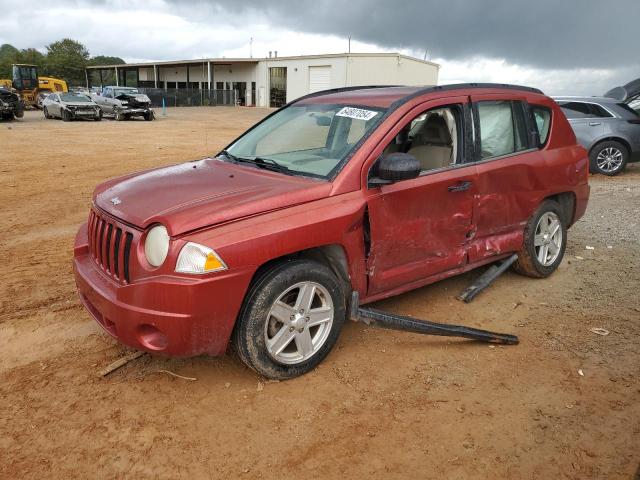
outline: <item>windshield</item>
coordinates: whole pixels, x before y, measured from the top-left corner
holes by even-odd
[[[59,94],[62,101],[67,102],[90,102],[91,100],[87,97],[83,95],[68,93]]]
[[[384,110],[370,107],[356,107],[332,104],[328,105],[314,104],[312,105],[294,105],[281,110],[247,133],[228,148],[227,152],[237,159],[266,160],[286,168],[289,173],[329,178],[356,145],[382,118]]]
[[[134,94],[138,94],[140,93],[138,89],[134,88],[120,88],[118,89],[114,89],[114,96],[118,96],[123,94],[128,95]]]

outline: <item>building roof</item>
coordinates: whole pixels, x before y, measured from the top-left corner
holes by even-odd
[[[173,66],[196,65],[210,62],[216,64],[243,63],[257,63],[263,61],[275,62],[280,61],[308,59],[338,58],[345,57],[396,57],[430,65],[440,69],[440,64],[396,53],[340,53],[336,54],[330,54],[308,55],[279,57],[229,58],[223,57],[213,58],[191,59],[166,61],[146,62],[142,62],[122,64],[98,65],[87,66],[86,69],[112,69],[116,67],[129,68],[163,66]]]

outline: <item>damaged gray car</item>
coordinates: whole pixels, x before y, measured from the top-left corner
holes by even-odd
[[[12,120],[15,118],[22,118],[24,114],[24,106],[22,101],[18,95],[7,89],[0,87],[0,119]]]
[[[54,118],[60,118],[66,121],[81,119],[100,121],[102,118],[102,112],[99,106],[94,103],[88,96],[76,94],[75,93],[52,93],[45,97],[42,103],[43,111],[45,118],[49,119]]]
[[[154,113],[151,107],[151,101],[148,96],[141,92],[136,88],[130,87],[108,86],[103,88],[101,93],[92,94],[92,99],[99,105],[105,115],[112,115],[117,120],[124,120],[136,117],[142,117],[148,121],[154,120]]]

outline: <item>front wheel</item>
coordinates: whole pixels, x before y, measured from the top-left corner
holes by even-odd
[[[145,112],[143,115],[144,120],[146,121],[150,121],[154,120],[154,114],[152,110]]]
[[[43,109],[44,117],[47,119],[51,119],[52,117],[49,113],[47,107],[44,107]]]
[[[535,278],[542,278],[547,277],[557,269],[561,262],[566,248],[567,236],[567,230],[560,205],[555,200],[545,200],[525,225],[523,249],[519,252],[514,268],[518,273]]]
[[[629,155],[628,151],[624,145],[616,141],[606,141],[597,145],[591,150],[590,155],[591,171],[609,176],[615,176],[625,170]]]
[[[346,316],[345,294],[339,281],[328,267],[318,262],[306,260],[295,260],[277,265],[264,273],[253,285],[247,295],[235,328],[232,340],[235,349],[243,363],[268,378],[283,379],[299,376],[315,368],[328,354],[336,342]]]
[[[63,116],[62,114],[63,121],[68,122],[72,120],[72,116],[70,112],[67,110],[63,110]]]

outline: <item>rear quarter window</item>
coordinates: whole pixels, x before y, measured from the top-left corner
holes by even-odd
[[[531,105],[531,110],[534,122],[538,132],[541,146],[545,144],[548,138],[550,130],[551,120],[551,110],[546,107],[534,105]]]

